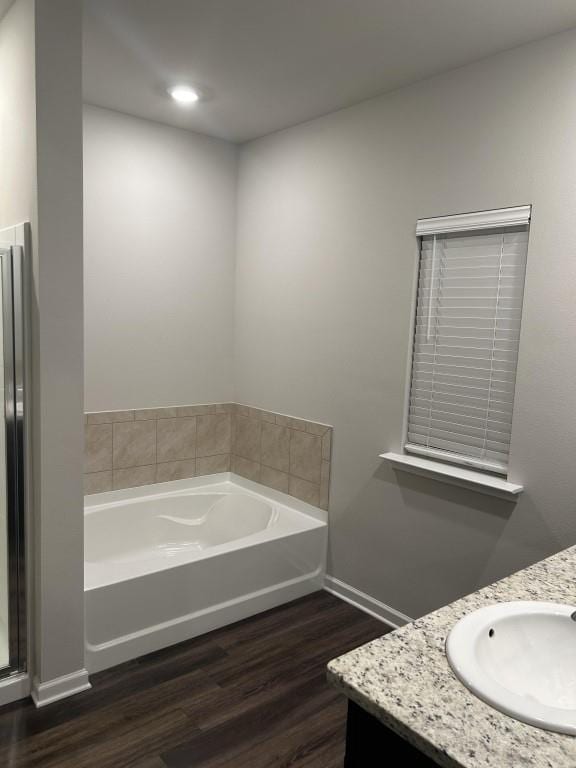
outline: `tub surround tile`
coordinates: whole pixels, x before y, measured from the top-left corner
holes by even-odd
[[[90,473],[112,469],[112,424],[90,424],[85,427],[85,436],[84,471]]]
[[[112,476],[112,470],[89,473],[84,473],[84,492],[86,495],[110,491],[113,489]]]
[[[261,463],[266,466],[283,472],[288,473],[290,466],[290,429],[286,427],[281,426],[264,421],[261,427]]]
[[[201,457],[225,454],[230,453],[232,441],[232,416],[228,413],[223,414],[201,415],[197,416],[197,456]]]
[[[323,460],[321,465],[320,494],[319,506],[324,509],[328,509],[329,505],[329,494],[330,472],[330,463]]]
[[[85,415],[85,422],[88,424],[100,424],[129,421],[134,421],[134,410],[123,410],[121,411],[114,411],[90,413]]]
[[[303,501],[315,506],[320,506],[320,486],[303,479],[290,475],[289,484],[289,494]]]
[[[135,422],[117,423],[113,424],[113,465],[114,469],[120,468],[139,467],[156,463],[156,421],[148,420]]]
[[[178,416],[191,416],[232,413],[234,408],[233,404],[227,403],[221,403],[219,404],[191,405],[192,406],[181,406],[176,409]]]
[[[183,460],[158,463],[156,466],[156,473],[155,482],[159,483],[194,477],[196,474],[196,459]]]
[[[262,465],[261,468],[260,482],[264,485],[268,487],[285,493],[289,493],[289,486],[290,476],[285,472],[280,471],[264,465]]]
[[[320,483],[322,452],[321,438],[316,435],[309,434],[301,431],[293,430],[290,442],[290,474],[302,479],[318,485]]]
[[[231,457],[229,453],[225,454],[201,457],[196,458],[196,474],[200,476],[203,475],[216,474],[231,471]]]
[[[260,482],[261,470],[261,465],[258,463],[244,458],[240,456],[232,456],[232,472],[255,482]]]
[[[197,417],[183,417],[181,418],[159,418],[156,423],[156,440],[157,462],[163,462],[196,458]]]
[[[241,415],[237,415],[235,425],[235,430],[234,451],[235,455],[249,460],[255,462],[260,462],[261,452],[260,442],[261,442],[261,420],[247,417]]]
[[[329,462],[331,461],[332,445],[332,431],[330,428],[322,437],[322,459]]]
[[[573,768],[576,764],[576,739],[572,736],[539,729],[509,717],[477,698],[453,674],[445,654],[446,637],[456,622],[465,615],[483,606],[506,601],[545,601],[576,604],[576,547],[571,547],[425,616],[389,634],[360,647],[330,662],[328,666],[328,676],[333,685],[360,706],[444,768],[506,768]]]
[[[276,423],[280,425],[289,427],[295,430],[306,431],[308,422],[304,420],[288,416],[280,415],[276,415]]]
[[[177,407],[169,407],[165,408],[157,408],[139,409],[134,412],[136,421],[162,419],[169,419],[178,417],[180,415]]]
[[[330,431],[330,427],[326,425],[318,423],[310,422],[306,422],[306,432],[321,437]]]
[[[86,444],[85,486],[91,492],[151,483],[230,471],[323,508],[328,509],[332,443],[332,428],[327,425],[242,404],[224,403],[161,407],[85,414]]]
[[[156,464],[146,466],[134,467],[123,469],[113,469],[113,490],[135,487],[156,483]]]

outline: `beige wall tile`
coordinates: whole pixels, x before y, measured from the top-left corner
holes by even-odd
[[[261,463],[269,467],[283,472],[288,473],[290,461],[290,429],[286,427],[273,424],[267,422],[263,422],[261,428]]]
[[[139,421],[143,420],[164,419],[174,418],[178,416],[178,407],[165,407],[163,408],[152,408],[135,410],[135,420]]]
[[[225,413],[233,413],[235,406],[233,403],[221,403],[214,405],[214,413],[220,414]]]
[[[207,404],[197,405],[181,406],[176,409],[178,416],[191,416],[217,414],[231,413],[233,410],[233,404],[227,403],[219,403],[215,404]]]
[[[262,412],[260,409],[249,406],[248,409],[248,417],[257,420],[261,420]]]
[[[331,460],[332,440],[332,427],[322,436],[322,459],[329,461]]]
[[[289,492],[289,475],[284,472],[262,465],[261,472],[260,482],[264,485],[270,488],[287,493]]]
[[[123,469],[113,469],[113,490],[142,486],[155,483],[156,479],[156,464],[146,466],[134,467]]]
[[[185,418],[159,419],[157,423],[157,462],[163,462],[194,458],[196,453],[197,422],[195,417]]]
[[[316,484],[320,484],[321,462],[321,438],[317,436],[295,430],[293,430],[291,435],[290,446],[290,474]]]
[[[156,463],[156,421],[140,421],[136,422],[117,423],[113,425],[113,468],[140,467]]]
[[[319,505],[321,508],[327,510],[329,505],[329,494],[330,472],[330,462],[326,461],[322,461],[321,470],[320,492]]]
[[[156,477],[155,481],[158,483],[187,478],[194,477],[196,473],[196,461],[193,459],[186,459],[188,460],[166,462],[157,464]]]
[[[287,426],[293,429],[298,430],[305,431],[308,423],[306,420],[300,419],[294,417],[276,414],[276,423],[283,426]]]
[[[230,454],[225,454],[221,455],[215,455],[204,457],[198,457],[196,461],[196,475],[204,475],[213,474],[230,471],[231,461]]]
[[[319,485],[312,483],[297,477],[290,476],[289,487],[289,494],[299,499],[315,506],[319,506],[320,496],[320,490]]]
[[[85,414],[86,454],[85,493],[96,493],[114,489],[230,471],[323,508],[328,508],[332,438],[332,428],[322,424],[232,403],[220,403]]]
[[[97,424],[121,422],[134,420],[134,410],[124,410],[122,411],[115,411],[91,413],[86,414],[86,423],[91,424]]]
[[[232,416],[228,414],[215,415],[202,415],[197,417],[197,456],[209,456],[230,453],[232,440]]]
[[[104,492],[112,490],[112,470],[106,471],[84,474],[84,494],[86,495]]]
[[[249,460],[239,456],[232,456],[232,471],[241,476],[256,482],[260,482],[260,476],[261,464]]]
[[[260,446],[261,428],[262,422],[242,416],[237,415],[235,421],[235,438],[234,453],[239,456],[260,463]]]
[[[95,472],[112,469],[112,424],[99,424],[85,426],[85,439],[84,472]]]
[[[331,428],[327,425],[314,422],[307,422],[306,431],[315,435],[322,436]]]

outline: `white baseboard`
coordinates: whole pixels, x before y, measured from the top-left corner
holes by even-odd
[[[31,695],[35,705],[38,708],[42,707],[54,702],[81,692],[91,688],[87,670],[83,669],[45,682],[39,682],[35,677],[33,681]]]
[[[395,628],[398,628],[412,622],[412,618],[383,603],[363,592],[331,576],[326,575],[325,580],[324,589],[330,593],[349,603],[353,606]]]
[[[0,706],[28,697],[30,694],[30,680],[28,674],[22,673],[13,675],[0,681]]]

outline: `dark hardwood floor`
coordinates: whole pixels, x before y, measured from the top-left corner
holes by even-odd
[[[388,627],[327,593],[321,592],[236,624],[92,676],[92,690],[37,711],[30,702],[18,703],[0,709],[0,767],[5,768],[224,768],[342,768],[344,755],[346,700],[325,682],[325,665],[330,659],[386,632]]]

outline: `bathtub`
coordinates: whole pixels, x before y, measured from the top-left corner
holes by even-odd
[[[327,538],[326,512],[232,474],[228,473],[86,496],[85,504],[85,586],[86,666],[91,673],[193,637],[321,589],[324,579]]]

